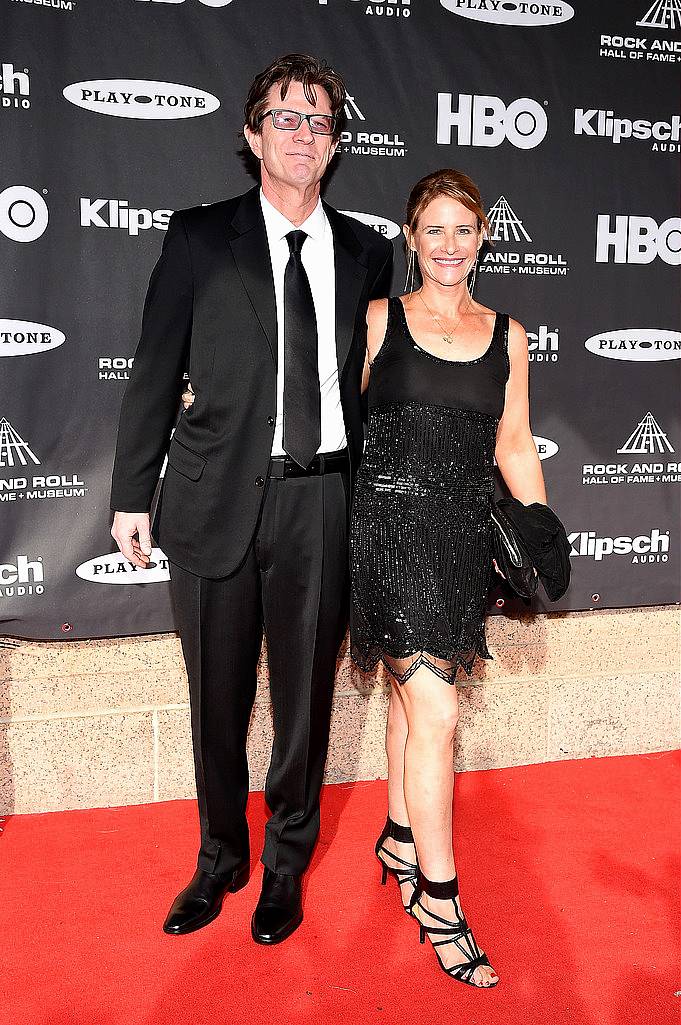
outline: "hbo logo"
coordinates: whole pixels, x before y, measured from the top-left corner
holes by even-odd
[[[654,218],[643,216],[614,216],[614,228],[609,214],[599,214],[597,220],[596,262],[607,263],[612,259],[614,263],[650,264],[658,256],[668,265],[681,265],[681,218],[675,217],[669,218],[659,225]]]
[[[452,133],[456,128],[456,144],[462,146],[472,146],[497,147],[506,139],[516,148],[531,149],[540,144],[546,135],[548,124],[546,113],[538,102],[527,97],[516,99],[507,106],[499,97],[458,94],[458,109],[454,109],[451,93],[438,93],[437,128],[437,144],[452,144]]]

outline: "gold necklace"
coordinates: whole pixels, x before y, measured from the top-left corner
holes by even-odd
[[[451,332],[447,332],[443,324],[437,316],[426,303],[421,294],[420,290],[415,294],[417,294],[427,311],[436,322],[443,333],[443,341],[449,344],[453,344],[453,338],[456,331],[462,320],[465,313],[472,305],[469,299],[468,306],[464,309]]]

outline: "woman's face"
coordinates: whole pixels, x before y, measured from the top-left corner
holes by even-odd
[[[414,249],[424,281],[430,280],[444,286],[456,286],[466,279],[474,265],[482,238],[477,226],[477,216],[459,201],[446,195],[440,195],[431,201],[420,215],[415,229],[411,234],[406,224],[404,228],[408,244]]]

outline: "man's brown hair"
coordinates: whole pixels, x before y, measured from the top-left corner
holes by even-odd
[[[295,81],[302,83],[305,96],[309,103],[315,105],[317,101],[315,86],[324,87],[329,97],[332,113],[338,117],[335,123],[334,137],[338,138],[341,132],[346,94],[345,85],[341,76],[322,60],[309,55],[294,53],[278,58],[253,79],[244,107],[244,122],[254,132],[259,132],[262,118],[267,109],[267,97],[272,86],[276,84],[280,86],[279,93],[282,101],[284,101],[291,83]]]

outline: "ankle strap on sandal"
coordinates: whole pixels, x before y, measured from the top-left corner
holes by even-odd
[[[442,881],[432,881],[426,878],[420,870],[418,871],[416,893],[422,892],[435,899],[453,899],[458,897],[459,891],[458,879],[456,875],[452,880]]]
[[[395,823],[388,815],[386,823],[387,836],[401,843],[414,843],[412,831],[410,827]]]

